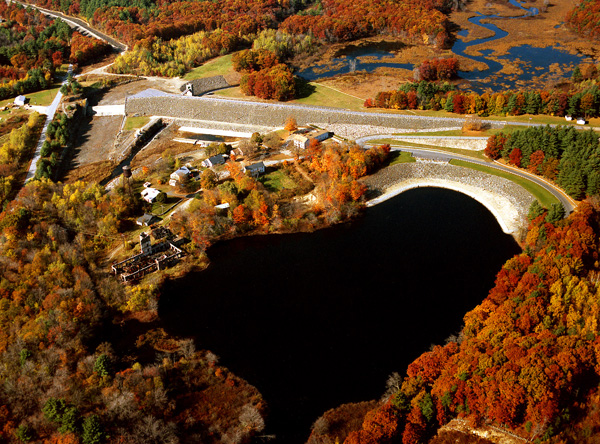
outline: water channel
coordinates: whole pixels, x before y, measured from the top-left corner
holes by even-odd
[[[197,349],[209,349],[221,357],[221,363],[260,389],[270,407],[266,433],[277,435],[276,443],[299,444],[306,441],[312,423],[324,412],[343,403],[378,399],[384,391],[387,376],[395,371],[403,374],[409,363],[433,344],[442,344],[447,337],[460,329],[463,315],[484,299],[502,264],[520,250],[513,238],[504,234],[491,214],[475,200],[457,192],[436,188],[421,188],[409,191],[367,210],[364,216],[350,223],[310,233],[246,237],[217,244],[208,251],[212,263],[208,269],[169,283],[163,291],[159,312],[166,331],[195,338]]]
[[[470,47],[507,37],[508,33],[492,23],[483,21],[498,19],[520,19],[540,14],[537,8],[525,8],[518,0],[510,0],[509,3],[521,9],[525,14],[508,17],[490,14],[486,15],[478,12],[476,16],[469,18],[470,22],[494,32],[492,36],[467,42],[461,39],[456,40],[451,50],[454,54],[484,63],[489,67],[485,70],[459,71],[459,77],[471,81],[470,89],[481,93],[486,87],[494,91],[514,89],[524,82],[528,82],[542,75],[547,75],[552,64],[556,64],[566,67],[564,75],[569,75],[574,66],[586,60],[586,56],[571,54],[559,45],[542,48],[525,45],[510,48],[505,55],[496,58],[513,61],[519,59],[522,63],[518,66],[522,72],[518,74],[501,74],[502,64],[491,58],[493,50],[481,50],[479,55],[466,54],[466,50]],[[400,68],[412,70],[415,65],[408,63],[399,63],[387,60],[395,58],[393,52],[400,48],[390,48],[390,41],[379,44],[352,48],[326,64],[318,64],[296,73],[301,77],[311,81],[357,71],[371,72],[380,67]],[[458,36],[467,39],[468,30],[458,31]]]

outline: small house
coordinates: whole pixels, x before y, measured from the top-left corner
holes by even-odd
[[[230,154],[235,156],[238,157],[244,156],[244,151],[242,148],[238,147],[231,150]]]
[[[261,161],[262,162],[255,163],[244,167],[243,171],[245,172],[249,172],[252,176],[256,178],[257,177],[265,172],[265,166],[263,162]]]
[[[172,186],[176,186],[183,183],[188,180],[190,175],[190,171],[186,166],[182,166],[184,167],[181,167],[170,175],[170,179],[169,184]]]
[[[565,120],[568,121],[572,121],[572,116],[567,115],[566,117],[565,115]]]
[[[292,143],[294,147],[300,149],[304,149],[308,147],[309,142],[308,138],[304,135],[300,134],[292,134],[287,140]]]
[[[159,221],[160,219],[153,215],[147,213],[137,219],[136,223],[141,226],[150,226]]]
[[[292,134],[287,140],[293,143],[294,147],[301,149],[305,149],[309,147],[312,140],[322,141],[332,137],[333,133],[326,130],[315,130],[305,134]]]
[[[225,155],[221,154],[217,154],[208,158],[203,161],[202,162],[202,166],[209,168],[214,166],[221,165],[225,163]]]
[[[18,106],[24,106],[26,102],[27,98],[23,95],[18,95],[14,100],[14,104]]]
[[[157,197],[161,192],[161,191],[151,187],[147,187],[149,188],[146,188],[140,193],[145,201],[149,203],[154,203]]]
[[[578,118],[576,122],[578,123],[576,124],[584,125],[586,124],[586,120],[583,118]]]
[[[226,214],[230,207],[230,203],[229,202],[225,202],[214,207],[217,213],[220,214]]]

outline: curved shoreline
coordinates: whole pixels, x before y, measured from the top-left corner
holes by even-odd
[[[532,195],[521,187],[506,179],[461,167],[451,165],[444,163],[420,162],[394,165],[381,174],[376,174],[366,183],[373,189],[381,191],[381,195],[367,202],[368,207],[376,205],[411,189],[422,187],[435,187],[448,189],[462,193],[476,200],[486,207],[496,219],[504,232],[513,236],[517,235],[524,226],[529,206],[535,199]]]

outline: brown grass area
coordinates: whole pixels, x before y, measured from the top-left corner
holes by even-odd
[[[3,119],[0,125],[0,138],[4,136],[9,134],[12,130],[20,127],[27,122],[28,118],[28,114],[18,114],[9,117],[5,119]]]
[[[106,160],[92,163],[78,167],[68,172],[64,179],[65,182],[72,183],[80,180],[88,182],[99,182],[108,177],[109,177],[115,165],[110,161]]]
[[[156,139],[150,144],[139,152],[132,160],[130,166],[134,168],[145,166],[151,167],[155,162],[165,154],[168,154],[174,157],[181,154],[194,152],[199,150],[198,146],[194,146],[193,144],[177,142],[172,139],[175,137],[181,137],[181,133],[177,131],[177,127],[172,126],[164,130],[161,134],[160,138]]]
[[[102,67],[111,63],[113,63],[117,56],[117,52],[112,52],[97,62],[95,63],[83,66],[80,66],[80,71],[84,74],[88,72]]]

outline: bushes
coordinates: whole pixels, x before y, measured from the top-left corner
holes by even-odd
[[[295,79],[289,67],[283,64],[278,64],[271,68],[267,68],[246,74],[242,78],[240,82],[240,86],[243,93],[247,95],[253,95],[263,99],[274,99],[279,101],[283,101],[293,99],[296,93]]]
[[[41,157],[38,161],[35,177],[39,179],[43,177],[53,179],[57,173],[61,156],[61,150],[68,143],[72,129],[70,127],[72,119],[64,114],[57,114],[52,122],[48,126],[46,133],[47,137],[40,152]]]

